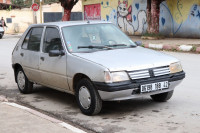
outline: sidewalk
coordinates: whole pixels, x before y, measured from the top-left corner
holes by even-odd
[[[21,37],[23,33],[16,33],[14,34],[4,34],[3,39],[12,38],[20,38]]]
[[[185,52],[189,52],[200,53],[200,39],[195,39],[179,38],[168,38],[156,40],[151,40],[141,39],[141,36],[128,36],[134,41],[142,41],[143,45],[145,46],[143,47],[154,49],[164,50]]]
[[[36,111],[14,103],[9,103],[4,97],[0,96],[0,133],[82,133],[80,132],[85,133],[78,129],[74,129],[78,131],[73,132],[73,130],[69,130],[70,128],[74,128],[74,127],[65,123],[48,116]],[[66,126],[70,127],[67,130]]]

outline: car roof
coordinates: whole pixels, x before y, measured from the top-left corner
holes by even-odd
[[[93,24],[103,24],[107,23],[108,24],[112,22],[100,21],[65,21],[63,22],[52,22],[48,23],[36,24],[32,24],[31,27],[42,26],[57,26],[61,28],[61,27],[70,26],[78,25]]]

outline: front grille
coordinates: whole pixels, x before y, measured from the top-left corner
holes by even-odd
[[[128,72],[129,75],[132,80],[139,79],[143,79],[152,77],[156,77],[170,74],[170,70],[168,66],[163,67],[149,69],[136,71],[134,71]]]
[[[148,70],[140,70],[142,71],[137,71],[129,72],[129,75],[132,80],[137,79],[150,78],[150,75]]]
[[[155,77],[160,76],[170,74],[170,70],[169,67],[164,67],[160,68],[157,68],[153,69],[154,76],[157,76]]]

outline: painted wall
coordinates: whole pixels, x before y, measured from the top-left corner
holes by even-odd
[[[160,32],[165,35],[173,36],[178,37],[187,37],[200,38],[200,0],[168,0],[160,4],[161,11],[160,9]]]
[[[32,11],[28,8],[24,8],[26,9],[20,9],[22,10],[16,9],[9,11],[4,10],[0,10],[0,17],[4,17],[4,18],[6,22],[6,18],[10,18],[12,19],[12,23],[6,23],[8,27],[8,28],[5,29],[5,33],[16,33],[20,32],[21,33],[25,31],[30,24],[32,24],[33,20],[33,15]]]
[[[1,3],[11,4],[11,0],[0,0],[0,4]]]
[[[160,4],[160,33],[166,36],[181,37],[185,37],[200,38],[200,0],[166,0]],[[125,32],[131,35],[140,35],[146,32],[147,26],[146,20],[147,20],[146,12],[147,2],[146,0],[119,0],[121,1],[115,0],[83,0],[83,11],[84,9],[84,5],[87,5],[100,3],[101,5],[101,20],[108,21],[110,21],[117,25]]]

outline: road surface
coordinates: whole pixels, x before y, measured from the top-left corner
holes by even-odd
[[[160,133],[160,132],[165,133],[171,132],[192,133],[190,132],[200,133],[200,71],[200,55],[198,54],[181,53],[169,52],[164,52],[176,57],[181,60],[184,69],[186,73],[186,77],[182,83],[176,88],[173,97],[169,101],[164,103],[160,103],[152,101],[150,97],[140,98],[132,100],[127,101],[115,102],[104,102],[102,111],[99,115],[95,116],[86,116],[81,113],[76,103],[75,97],[69,94],[68,94],[53,90],[49,88],[41,86],[35,86],[34,94],[24,95],[19,93],[16,83],[14,81],[13,71],[11,67],[11,54],[13,49],[15,45],[19,38],[9,38],[0,40],[0,95],[3,95],[16,102],[35,109],[62,120],[71,122],[76,125],[84,128],[91,132],[116,133],[125,133],[136,132],[145,133],[147,132]]]

